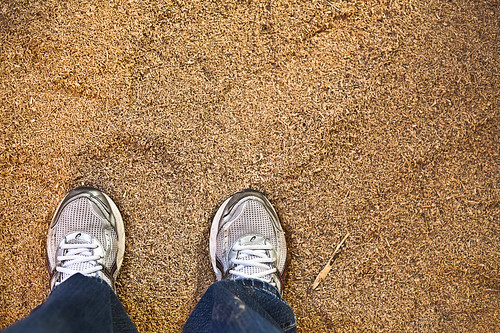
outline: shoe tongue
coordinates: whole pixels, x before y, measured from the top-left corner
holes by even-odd
[[[266,244],[266,240],[264,237],[257,235],[248,235],[240,238],[237,242],[241,245],[264,245]]]
[[[248,246],[251,245],[257,245],[266,245],[266,240],[264,237],[256,235],[248,235],[250,236],[245,236],[239,239],[237,242],[240,245]],[[269,263],[266,269],[252,265],[244,266],[240,271],[244,273],[249,275],[253,275],[262,272],[272,267]],[[262,257],[247,254],[240,250],[237,255],[237,259],[244,260],[251,260],[256,259]],[[260,279],[272,282],[271,275],[267,275]],[[266,251],[265,249],[260,251]]]
[[[65,239],[66,244],[91,244],[92,240],[91,236],[85,233],[77,232],[66,236]],[[81,262],[81,263],[68,264],[66,263],[72,260],[66,260],[62,265],[62,267],[70,269],[74,271],[82,271],[86,269],[91,268],[95,266],[94,261]],[[93,249],[87,249],[87,251],[77,255],[81,256],[89,256],[93,255]],[[61,273],[62,281],[68,278],[73,274],[66,273]],[[67,255],[68,251],[71,251],[71,249],[66,249],[68,250],[64,250],[63,255]]]
[[[82,232],[77,232],[70,234],[65,237],[65,240],[67,244],[91,244],[92,242],[92,238],[89,234]]]

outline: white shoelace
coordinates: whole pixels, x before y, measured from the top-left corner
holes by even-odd
[[[98,244],[66,244],[61,244],[61,249],[68,250],[65,255],[58,256],[57,258],[60,264],[56,268],[57,271],[63,274],[63,280],[74,274],[79,273],[86,275],[90,275],[98,271],[102,270],[103,267],[97,263],[97,260],[101,258],[99,255],[92,255],[91,249],[97,248]]]
[[[270,257],[266,252],[268,250],[272,250],[273,246],[270,244],[265,245],[261,244],[243,245],[234,244],[233,251],[240,251],[240,259],[235,259],[231,261],[236,266],[228,272],[238,278],[250,278],[262,280],[271,284],[275,285],[271,277],[265,280],[265,277],[277,272],[277,268],[272,265],[276,260]],[[245,272],[249,271],[255,271],[250,274]]]

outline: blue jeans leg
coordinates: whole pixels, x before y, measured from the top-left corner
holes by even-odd
[[[101,279],[88,277],[79,274],[75,274],[54,289],[46,301],[41,305],[33,310],[28,317],[7,328],[3,333],[33,332],[37,333],[48,332],[54,333],[65,332],[77,333],[82,332],[101,332],[105,333],[114,332],[137,332],[137,331],[115,294],[108,284]]]
[[[297,323],[291,308],[282,298],[276,288],[267,283],[252,279],[240,279],[236,280],[222,280],[211,285],[207,290],[193,311],[183,328],[183,332],[295,332]]]

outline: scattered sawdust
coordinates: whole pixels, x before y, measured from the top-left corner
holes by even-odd
[[[0,209],[0,328],[24,316],[44,300],[49,287],[45,263],[45,241],[48,224],[57,205],[68,189],[83,184],[98,186],[116,200],[126,220],[127,252],[118,284],[118,295],[140,332],[178,332],[202,293],[214,280],[207,249],[210,217],[227,196],[248,186],[266,192],[276,206],[287,232],[290,262],[284,296],[296,312],[300,332],[343,331],[499,331],[499,145],[500,140],[498,4],[490,1],[408,1],[404,0],[330,1],[342,14],[323,1],[161,1],[145,0],[23,1],[0,1]],[[331,249],[323,245],[349,231],[349,249],[336,264],[338,274],[330,274],[313,293],[310,287],[318,270],[331,256]]]

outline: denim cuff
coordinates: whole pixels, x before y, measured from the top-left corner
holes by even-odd
[[[276,298],[277,296],[280,300],[282,298],[277,288],[272,285],[271,284],[261,280],[256,279],[244,278],[242,279],[235,279],[234,282],[246,287],[251,287],[260,289],[267,292],[272,293]]]

